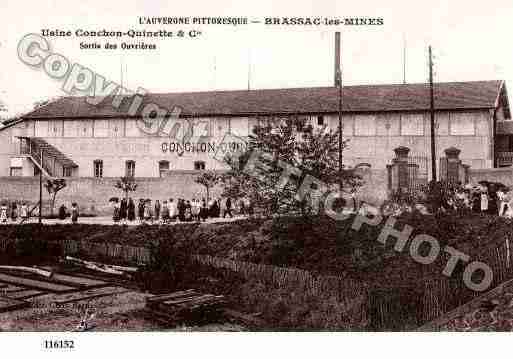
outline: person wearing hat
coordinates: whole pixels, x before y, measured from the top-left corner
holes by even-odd
[[[489,205],[489,199],[488,192],[486,187],[482,186],[480,190],[480,207],[481,213],[485,213],[488,211]]]
[[[501,187],[497,190],[496,195],[497,193],[498,209],[498,214],[499,216],[503,216],[505,212],[506,203],[505,199],[506,195],[503,187]]]
[[[114,223],[118,223],[120,220],[121,215],[120,214],[120,210],[121,206],[118,200],[114,202],[114,206],[113,219]]]
[[[129,221],[132,222],[134,219],[135,221],[135,204],[132,198],[129,198],[128,202],[127,211],[127,216]]]
[[[144,207],[145,207],[144,203],[144,199],[140,198],[139,200],[138,207],[138,217],[140,222],[142,223],[144,220]]]
[[[78,220],[79,214],[78,206],[77,203],[73,202],[72,204],[71,211],[71,219],[73,224],[76,224]]]
[[[26,203],[24,202],[23,202],[20,209],[20,215],[23,221],[28,219],[28,207]]]
[[[0,222],[2,223],[6,223],[7,221],[7,213],[8,209],[6,204],[4,203],[3,202],[0,208]]]
[[[152,212],[151,208],[152,204],[151,203],[151,199],[146,199],[144,206],[144,220],[148,221],[152,221]]]

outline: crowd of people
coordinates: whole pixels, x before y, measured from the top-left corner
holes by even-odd
[[[132,198],[122,199],[113,198],[113,212],[112,219],[114,223],[124,223],[137,221],[141,223],[155,223],[168,224],[174,222],[206,221],[210,218],[233,218],[234,214],[245,215],[252,213],[252,208],[246,200],[235,201],[230,198],[213,198],[207,202],[204,198],[188,200],[182,198],[165,200],[161,201],[141,198],[137,203]],[[13,201],[9,202],[3,202],[0,206],[0,224],[29,223],[30,219],[38,217],[38,206],[31,207],[25,202],[18,203]],[[58,209],[56,217],[50,217],[64,221],[71,216],[71,223],[77,223],[80,215],[78,205],[75,201],[69,210],[63,203]]]
[[[385,215],[397,215],[403,212],[410,212],[416,209],[426,214],[431,213],[465,212],[470,213],[477,213],[493,215],[509,218],[513,218],[513,193],[509,187],[497,182],[481,181],[476,185],[456,183],[448,183],[438,182],[428,189],[420,196],[414,196],[409,198],[408,194],[404,196],[398,195],[395,200],[386,204],[382,209]]]
[[[417,210],[425,214],[456,212],[469,212],[494,215],[513,219],[513,193],[508,186],[495,182],[481,181],[478,185],[436,182],[419,196],[408,193],[397,194],[380,208],[383,215],[399,215],[404,212],[409,212]],[[131,198],[124,198],[120,200],[115,197],[110,201],[114,203],[112,219],[114,223],[125,223],[130,222],[167,224],[175,222],[193,222],[206,221],[210,218],[232,218],[234,214],[247,215],[252,215],[254,210],[250,202],[246,200],[233,200],[229,198],[214,198],[209,200],[193,198],[189,200],[181,198],[160,201],[142,198],[137,202]],[[0,224],[28,222],[31,217],[37,217],[38,207],[30,208],[26,202],[13,202],[3,202],[0,206]],[[72,203],[70,213],[63,203],[59,208],[58,217],[61,221],[71,216],[71,223],[77,223],[79,216],[79,211],[77,203]],[[358,207],[358,212],[366,211],[366,204],[362,201]]]
[[[511,218],[513,218],[513,194],[507,186],[498,183],[483,181],[476,186],[468,185],[459,185],[448,188],[442,198],[441,206],[445,212],[453,210],[460,211],[471,211],[471,212],[495,215]]]
[[[3,202],[0,206],[0,224],[10,224],[29,223],[31,219],[39,217],[39,206],[35,205],[31,207],[25,202],[11,201],[13,202]],[[77,223],[79,215],[78,207],[77,203],[72,203],[70,212],[69,214],[64,204],[60,206],[58,216],[59,219],[63,220],[70,216],[72,223]]]
[[[210,218],[224,218],[228,217],[232,218],[235,212],[243,215],[250,214],[251,208],[246,201],[241,200],[236,203],[229,197],[224,199],[216,198],[212,199],[207,202],[205,198],[188,200],[182,198],[165,200],[161,201],[157,199],[153,204],[152,199],[145,199],[141,198],[137,203],[131,198],[118,200],[114,200],[113,220],[115,223],[124,222],[132,222],[137,220],[141,223],[158,223],[167,224],[178,221],[181,222],[204,221]]]
[[[16,223],[23,220],[27,220],[29,217],[29,209],[27,203],[24,202],[18,203],[14,201],[10,203],[5,202],[1,204],[0,209],[0,223],[6,224],[9,221]]]

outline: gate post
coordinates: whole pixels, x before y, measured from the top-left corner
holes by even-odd
[[[409,147],[401,146],[394,149],[395,155],[390,165],[387,165],[389,184],[388,188],[392,193],[399,190],[402,192],[408,192],[414,189],[417,179],[418,165],[413,163],[409,163],[409,159],[408,155],[410,151]]]
[[[453,147],[449,147],[444,151],[446,156],[445,160],[446,164],[446,168],[441,174],[441,179],[446,180],[447,182],[458,183],[456,182],[466,183],[468,180],[468,172],[469,166],[462,164],[462,162],[459,158],[459,154],[462,152],[457,148]]]

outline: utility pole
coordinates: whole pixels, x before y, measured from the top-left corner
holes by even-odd
[[[43,159],[43,151],[41,148],[40,155],[40,159],[41,167],[39,171],[39,223],[41,226],[42,222],[42,187],[43,187],[42,183]]]
[[[247,90],[250,91],[251,87],[251,49],[248,48],[248,60],[247,77]]]
[[[339,153],[339,165],[340,189],[342,189],[343,183],[343,166],[342,147],[343,141],[342,124],[342,94],[343,96],[342,87],[342,78],[340,60],[340,32],[336,32],[335,35],[335,86],[338,86],[338,108],[339,130],[339,139],[338,143]]]
[[[120,90],[119,95],[122,95],[123,93],[123,63],[123,59],[121,56],[120,61]]]
[[[406,38],[404,32],[403,35],[403,84],[406,84]]]
[[[429,45],[429,74],[430,96],[430,115],[431,149],[431,153],[432,175],[432,181],[436,182],[437,178],[436,169],[436,157],[435,134],[435,114],[434,99],[433,76],[432,48]]]

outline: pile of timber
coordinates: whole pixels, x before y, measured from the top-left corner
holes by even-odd
[[[225,302],[224,296],[220,295],[207,294],[199,293],[192,289],[166,294],[150,296],[146,298],[146,310],[150,313],[152,318],[167,324],[181,322],[205,323],[219,317],[222,313]]]
[[[65,261],[78,265],[91,270],[107,274],[123,276],[130,278],[132,274],[134,274],[138,271],[138,267],[133,267],[114,265],[107,264],[90,261],[83,260],[69,256],[65,256]]]
[[[65,297],[54,301],[59,304],[83,300],[87,300],[102,296],[118,294],[124,290],[123,288],[112,288],[108,282],[99,279],[89,278],[63,273],[54,272],[50,270],[35,267],[13,266],[0,266],[0,312],[16,310],[24,308],[30,305],[29,299],[48,294],[52,294]],[[76,293],[73,298],[66,297],[67,293],[72,295]]]
[[[130,278],[138,271],[138,267],[119,266],[87,261],[67,256],[64,261],[73,268],[64,269],[60,266],[56,267],[36,267],[5,265],[0,265],[0,313],[23,309],[31,305],[35,297],[48,295],[44,300],[60,305],[65,305],[78,302],[87,302],[104,297],[114,297],[131,291],[126,289],[137,285]]]
[[[134,279],[134,277],[140,269],[138,267],[134,267],[114,265],[107,264],[79,259],[74,257],[66,256],[62,261],[66,266],[66,273],[94,279],[99,279],[119,286],[136,290],[138,289],[137,283]]]
[[[0,297],[0,313],[5,312],[7,312],[22,309],[27,307],[30,305],[28,302],[21,300],[3,297]]]

